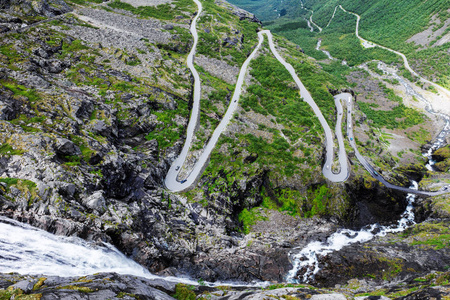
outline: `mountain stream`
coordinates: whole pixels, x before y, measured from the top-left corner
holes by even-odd
[[[379,236],[384,236],[389,233],[395,233],[403,231],[407,228],[415,223],[414,219],[413,206],[416,196],[413,194],[408,194],[406,198],[408,202],[406,209],[401,216],[401,219],[395,224],[384,226],[377,224],[368,225],[357,231],[349,229],[340,229],[336,232],[327,238],[326,242],[315,241],[311,242],[297,253],[292,255],[293,267],[289,272],[286,278],[286,282],[309,282],[320,271],[319,256],[325,256],[346,246],[357,243],[363,243]],[[410,189],[418,189],[418,184],[414,180]],[[296,276],[300,270],[304,270],[303,276],[299,277]]]

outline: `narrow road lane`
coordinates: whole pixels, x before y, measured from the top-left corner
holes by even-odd
[[[202,5],[198,0],[194,0],[198,7],[198,12],[191,24],[190,30],[193,36],[194,42],[187,59],[187,64],[194,76],[194,102],[187,130],[187,137],[181,153],[171,166],[165,179],[165,184],[168,189],[175,192],[185,190],[195,183],[202,173],[207,164],[209,157],[222,133],[231,120],[238,104],[247,70],[250,63],[260,48],[264,40],[264,35],[268,37],[269,48],[275,57],[287,70],[294,80],[304,101],[310,105],[324,130],[325,136],[325,142],[326,156],[323,168],[323,175],[332,182],[342,182],[348,179],[350,173],[348,161],[344,145],[342,130],[343,109],[341,104],[341,100],[347,101],[347,134],[349,141],[355,152],[357,158],[370,174],[388,187],[408,193],[414,193],[426,196],[432,196],[446,193],[446,190],[435,192],[427,192],[396,186],[389,183],[379,174],[373,168],[358,151],[353,135],[352,122],[352,96],[346,92],[335,96],[335,102],[337,113],[336,136],[339,146],[338,156],[340,168],[339,173],[333,173],[332,168],[334,157],[334,142],[333,133],[318,106],[297,75],[293,66],[285,61],[275,48],[271,32],[267,30],[258,32],[259,41],[255,48],[242,65],[231,101],[226,112],[218,126],[214,132],[188,177],[180,182],[177,178],[185,161],[199,120],[201,88],[200,78],[194,67],[193,60],[198,40],[196,28],[196,22],[202,11]]]
[[[365,169],[370,173],[372,177],[384,184],[386,187],[397,190],[407,193],[411,193],[416,194],[423,196],[435,196],[444,194],[448,193],[447,189],[442,190],[434,192],[422,191],[410,188],[402,187],[394,185],[386,181],[367,161],[360,153],[358,150],[353,133],[352,120],[352,114],[353,98],[351,94],[347,93],[342,93],[335,96],[335,101],[337,109],[342,111],[342,106],[341,101],[345,101],[347,108],[347,136],[349,143],[353,149],[356,157],[360,162]]]
[[[415,76],[419,78],[422,82],[427,83],[433,86],[440,92],[444,95],[450,98],[450,91],[447,89],[437,84],[422,77],[411,68],[407,59],[405,55],[400,52],[386,47],[367,40],[363,38],[359,35],[359,24],[361,17],[357,14],[353,12],[348,11],[343,8],[342,5],[338,5],[342,10],[347,13],[352,14],[357,18],[355,33],[357,38],[361,40],[363,47],[368,48],[374,47],[378,47],[399,55],[402,59],[404,63],[405,68]]]

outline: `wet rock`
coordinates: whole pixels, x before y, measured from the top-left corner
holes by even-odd
[[[36,280],[23,280],[16,283],[12,286],[15,289],[21,289],[24,293],[28,293],[32,291],[35,283],[36,283]]]
[[[52,276],[42,277],[39,279],[44,281],[33,290],[33,283],[37,282],[39,278],[30,278],[22,280],[22,276],[16,274],[4,275],[0,275],[0,284],[5,290],[14,291],[20,289],[25,295],[20,297],[40,298],[47,299],[117,299],[121,298],[126,299],[146,299],[171,300],[175,299],[168,295],[168,293],[173,294],[175,291],[175,284],[166,283],[162,284],[160,280],[151,280],[134,276],[120,275],[113,273],[104,273],[82,277],[58,277]],[[17,279],[22,281],[14,283]]]

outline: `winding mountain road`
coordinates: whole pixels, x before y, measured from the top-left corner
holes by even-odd
[[[194,134],[195,129],[199,120],[200,105],[201,89],[199,76],[193,65],[193,58],[198,40],[196,28],[196,22],[201,12],[202,6],[198,0],[193,0],[199,6],[199,11],[191,24],[190,30],[194,38],[194,43],[187,59],[188,66],[194,75],[195,84],[194,85],[194,103],[187,130],[187,137],[182,151],[178,157],[172,164],[165,179],[165,187],[172,191],[181,191],[186,189],[192,185],[201,174],[206,166],[207,162],[212,151],[216,145],[219,137],[231,120],[238,105],[238,101],[242,91],[242,88],[249,63],[253,59],[260,47],[264,39],[261,32],[259,34],[259,41],[257,45],[241,67],[233,95],[227,110],[221,121],[215,130],[199,158],[187,178],[181,181],[176,180],[186,159]]]
[[[176,192],[185,190],[195,183],[205,168],[210,155],[222,133],[231,120],[238,105],[238,101],[241,94],[244,81],[250,62],[255,56],[262,44],[266,34],[270,50],[278,61],[286,68],[294,80],[304,101],[310,105],[324,130],[326,154],[324,165],[322,170],[325,177],[332,182],[342,182],[347,180],[350,173],[348,159],[345,149],[342,128],[343,111],[341,100],[347,101],[347,134],[349,141],[355,152],[357,158],[372,176],[390,188],[409,193],[414,193],[426,196],[432,196],[447,193],[447,189],[436,192],[425,192],[393,185],[384,180],[365,159],[359,152],[354,141],[352,125],[352,96],[346,92],[335,96],[335,103],[338,116],[335,131],[339,147],[338,156],[340,170],[336,174],[331,170],[334,159],[334,140],[332,131],[316,103],[297,75],[293,66],[285,61],[275,48],[271,32],[267,30],[258,32],[259,42],[245,61],[240,70],[234,93],[227,110],[221,121],[213,133],[203,152],[195,164],[190,174],[183,181],[178,181],[177,178],[185,161],[199,120],[201,88],[200,78],[194,66],[193,61],[198,41],[198,35],[196,29],[196,22],[202,11],[202,5],[198,0],[194,0],[198,7],[198,12],[191,24],[190,30],[193,36],[194,42],[187,59],[187,64],[194,77],[194,102],[187,130],[187,137],[183,148],[180,154],[172,164],[165,179],[165,188]]]
[[[357,18],[355,33],[357,37],[362,43],[363,47],[367,48],[378,47],[399,55],[402,59],[404,63],[405,68],[415,76],[419,78],[421,82],[427,83],[431,85],[444,95],[450,98],[450,91],[447,89],[433,82],[422,77],[410,67],[409,63],[406,57],[403,53],[375,43],[367,40],[363,38],[359,35],[359,24],[361,17],[357,14],[353,12],[348,11],[341,6],[343,5],[339,5],[340,9],[347,13],[352,14]]]
[[[350,145],[353,149],[356,157],[362,165],[370,174],[373,178],[379,181],[389,188],[401,191],[407,193],[417,194],[423,196],[436,196],[448,193],[450,192],[446,187],[442,190],[433,192],[416,190],[417,189],[408,188],[394,185],[386,181],[367,161],[360,153],[358,150],[354,137],[352,125],[352,110],[353,98],[351,94],[347,93],[342,93],[335,96],[335,103],[337,108],[338,114],[342,109],[342,105],[341,101],[345,101],[347,108],[347,135],[348,141]]]

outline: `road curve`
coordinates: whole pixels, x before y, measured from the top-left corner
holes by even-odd
[[[356,158],[357,158],[365,169],[369,172],[372,177],[382,183],[387,187],[392,189],[401,191],[406,193],[410,193],[417,194],[423,196],[436,196],[448,193],[450,192],[446,187],[444,190],[432,192],[418,190],[410,188],[402,187],[394,185],[386,181],[367,161],[359,152],[354,138],[352,124],[352,111],[353,99],[351,94],[347,93],[342,93],[335,96],[335,103],[338,110],[342,111],[342,106],[341,101],[345,102],[347,106],[347,135],[348,141],[355,153]]]
[[[193,104],[190,119],[188,124],[185,143],[181,152],[175,161],[174,161],[169,170],[165,180],[165,185],[169,190],[176,191],[180,191],[193,183],[190,180],[192,176],[189,177],[185,183],[189,184],[182,184],[176,180],[181,167],[184,163],[191,145],[194,135],[195,129],[199,119],[200,111],[201,84],[199,75],[194,66],[193,60],[198,42],[198,36],[196,28],[197,19],[198,19],[202,11],[202,4],[197,0],[194,1],[198,7],[198,11],[191,23],[190,30],[194,40],[193,45],[187,59],[187,65],[191,72],[194,79]]]
[[[300,94],[304,101],[310,105],[322,126],[325,132],[326,156],[323,168],[323,175],[332,182],[341,182],[346,180],[349,175],[349,171],[347,158],[345,148],[341,146],[338,154],[340,165],[340,173],[332,173],[332,166],[334,154],[334,145],[332,132],[327,122],[319,108],[297,75],[293,67],[282,58],[275,48],[271,32],[267,30],[259,32],[260,38],[264,32],[268,37],[269,45],[271,51],[279,62],[286,68],[299,88]],[[342,132],[336,136],[338,137],[339,145],[343,145],[343,141]],[[342,119],[338,117],[337,127],[341,128],[341,123]]]
[[[353,147],[357,158],[370,174],[389,188],[398,190],[409,193],[413,193],[428,196],[433,196],[447,193],[446,190],[435,192],[431,192],[419,191],[393,185],[384,180],[365,159],[359,152],[354,141],[352,125],[352,96],[346,92],[335,96],[335,102],[337,113],[336,132],[339,148],[338,156],[340,168],[339,173],[333,173],[332,169],[332,165],[334,158],[334,140],[332,132],[325,118],[316,103],[299,78],[291,64],[287,63],[275,48],[271,31],[265,30],[258,32],[258,36],[259,40],[257,45],[241,67],[233,95],[228,108],[220,123],[214,131],[204,150],[186,179],[178,182],[177,178],[186,159],[193,137],[195,129],[199,120],[201,86],[199,76],[193,65],[193,59],[198,41],[198,37],[196,29],[196,23],[202,9],[202,5],[198,0],[194,0],[199,9],[197,14],[192,21],[190,30],[193,36],[194,40],[193,46],[187,58],[187,64],[193,74],[194,80],[194,102],[187,130],[187,135],[185,143],[180,154],[172,164],[165,179],[165,184],[166,188],[172,191],[182,191],[190,187],[197,179],[201,174],[221,134],[231,120],[237,107],[239,98],[241,94],[246,73],[250,62],[255,56],[264,41],[264,35],[267,36],[270,50],[278,61],[284,66],[293,78],[299,89],[300,94],[304,101],[310,105],[322,126],[325,134],[325,144],[326,156],[323,168],[323,175],[329,180],[333,182],[342,182],[348,179],[350,173],[348,161],[344,145],[344,140],[342,132],[342,128],[343,110],[341,100],[347,101],[347,134],[350,145]]]
[[[187,178],[181,181],[176,180],[186,159],[193,137],[195,128],[198,121],[201,89],[198,74],[193,67],[193,57],[198,38],[195,28],[198,13],[191,25],[191,31],[194,37],[194,45],[188,57],[188,65],[194,76],[194,103],[190,119],[187,130],[187,137],[183,148],[180,154],[170,167],[165,179],[165,184],[166,188],[172,191],[182,191],[190,187],[201,174],[208,159],[220,136],[232,118],[238,104],[239,99],[247,70],[250,62],[254,57],[262,44],[264,40],[264,35],[268,36],[269,45],[270,49],[279,62],[283,64],[295,81],[305,102],[309,104],[318,118],[325,132],[326,152],[326,157],[323,172],[324,176],[331,181],[336,182],[345,181],[349,175],[348,163],[345,148],[341,147],[338,155],[340,164],[340,173],[333,173],[331,169],[334,153],[334,147],[332,131],[319,108],[295,72],[294,68],[282,58],[275,48],[271,32],[267,30],[258,32],[259,42],[253,51],[241,67],[234,93],[227,110],[224,116],[218,126],[214,131],[210,139],[196,163]],[[338,137],[340,146],[343,142],[342,132]],[[199,11],[201,11],[201,5],[198,0],[194,0],[199,7]]]
[[[357,38],[361,40],[363,47],[368,48],[374,47],[378,47],[399,55],[403,60],[405,68],[414,75],[419,78],[422,82],[427,83],[435,87],[439,91],[443,94],[450,98],[450,91],[447,89],[437,84],[422,77],[411,68],[408,61],[406,57],[403,53],[397,51],[375,43],[367,40],[363,38],[359,35],[359,24],[361,17],[357,14],[353,12],[348,11],[343,8],[342,5],[338,5],[344,12],[355,15],[357,18],[355,33]]]
[[[300,0],[301,6],[301,8],[310,12],[311,12],[311,17],[310,15],[309,22],[307,19],[308,25],[308,26],[311,30],[312,33],[314,29],[312,28],[311,24],[312,24],[318,28],[319,32],[322,32],[323,29],[315,23],[313,22],[312,18],[314,11],[309,9],[305,8],[302,0]]]

